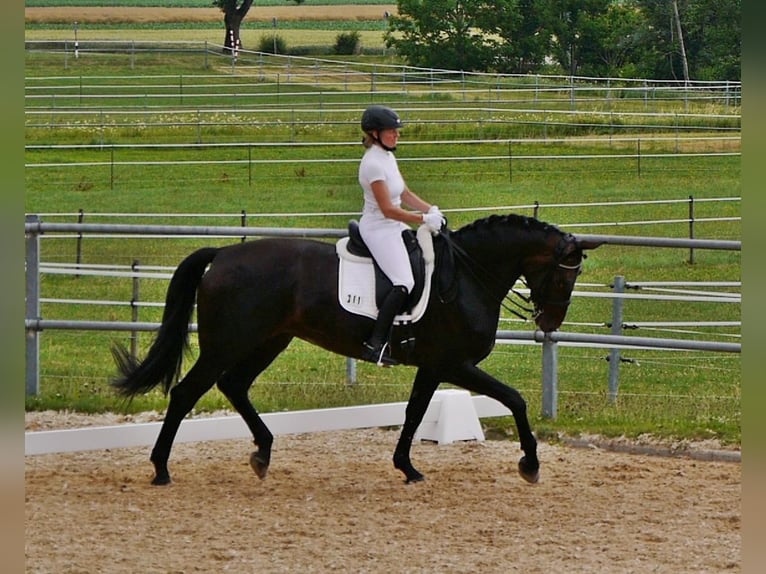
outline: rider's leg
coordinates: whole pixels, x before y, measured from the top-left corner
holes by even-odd
[[[388,347],[387,342],[394,318],[399,312],[407,299],[408,291],[406,287],[397,284],[386,297],[380,308],[371,336],[364,344],[363,359],[367,361],[374,362],[380,366],[397,364],[387,351]]]

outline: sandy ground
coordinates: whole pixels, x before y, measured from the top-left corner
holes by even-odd
[[[716,573],[741,571],[741,464],[733,462],[713,462],[541,444],[542,475],[539,484],[527,485],[514,470],[520,454],[517,442],[492,440],[441,445],[421,443],[413,447],[413,462],[428,478],[422,483],[407,486],[390,462],[398,430],[368,430],[277,436],[269,477],[260,482],[247,464],[252,444],[243,440],[177,444],[170,459],[173,485],[153,488],[149,447],[25,457],[26,571],[37,573],[325,572],[338,571],[381,573],[513,572],[544,573],[605,572]],[[28,429],[51,428],[40,416],[27,424]]]
[[[216,8],[106,7],[26,7],[25,12],[25,22],[84,22],[92,23],[107,22],[208,22],[217,23],[222,22],[223,14]],[[396,5],[370,5],[320,6],[305,5],[267,6],[263,7],[254,5],[246,16],[245,21],[271,21],[275,16],[279,20],[373,20],[382,19],[385,12],[396,14]]]

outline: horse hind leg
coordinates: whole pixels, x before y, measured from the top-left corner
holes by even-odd
[[[252,433],[254,442],[257,449],[251,453],[250,464],[257,476],[261,479],[265,479],[270,465],[273,435],[263,421],[248,397],[248,391],[254,380],[288,345],[292,337],[287,336],[272,340],[259,348],[256,353],[224,374],[218,382],[218,387],[227,398],[243,419]]]
[[[158,485],[170,484],[171,478],[168,469],[168,461],[174,440],[181,423],[204,393],[212,387],[220,373],[220,369],[200,357],[183,379],[171,389],[169,405],[159,434],[150,457],[155,469],[155,476],[151,484]]]

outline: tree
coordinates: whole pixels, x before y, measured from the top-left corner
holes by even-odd
[[[593,53],[598,51],[604,32],[602,21],[613,0],[549,0],[545,2],[546,8],[546,21],[552,36],[552,55],[568,75],[579,75],[581,66],[593,58]]]
[[[741,81],[741,0],[696,0],[686,3],[685,15],[681,14],[681,22],[685,23],[685,40],[689,61],[690,75],[699,80],[724,80]],[[679,0],[679,9],[682,4]]]
[[[390,18],[385,38],[387,46],[395,48],[401,57],[411,65],[455,70],[524,73],[538,71],[548,56],[556,61],[566,74],[600,77],[642,77],[660,79],[740,80],[741,40],[741,0],[496,0],[397,0],[398,15]]]
[[[655,78],[684,78],[683,53],[685,52],[689,78],[700,80],[724,80],[741,81],[741,0],[632,0],[639,9],[646,21],[645,53],[647,57],[640,63],[644,76]],[[678,31],[680,25],[683,36],[683,52]],[[678,11],[677,19],[675,13],[676,6]]]
[[[500,73],[529,73],[538,70],[543,63],[550,50],[551,36],[545,25],[542,4],[539,0],[515,0],[504,3],[494,3],[494,8],[481,13],[479,22],[484,32],[492,41],[494,50],[491,67]]]
[[[579,38],[579,75],[598,77],[636,77],[637,63],[644,58],[646,28],[644,19],[640,12],[633,7],[623,2],[612,2],[605,12],[592,17]]]
[[[230,53],[236,49],[241,48],[240,30],[242,22],[253,3],[253,0],[213,0],[213,6],[218,7],[224,14],[224,21],[226,29],[224,43],[224,53]]]
[[[492,71],[525,73],[538,69],[548,52],[550,35],[545,29],[538,0],[398,0],[398,15],[389,18],[389,29],[385,35],[387,46],[394,48],[410,65],[472,71]]]
[[[398,14],[389,17],[389,28],[384,35],[387,47],[393,47],[410,65],[434,68],[470,71],[485,71],[492,58],[493,42],[482,33],[479,14],[496,10],[514,0],[501,0],[497,2],[482,0],[397,0]]]

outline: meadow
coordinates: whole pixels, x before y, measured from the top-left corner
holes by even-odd
[[[60,54],[27,53],[27,87],[42,84],[40,78],[68,78],[98,86],[103,100],[27,100],[26,210],[50,221],[75,221],[81,209],[86,221],[237,225],[245,213],[248,226],[272,226],[340,228],[361,209],[355,173],[359,150],[356,120],[371,94],[281,81],[278,96],[271,78],[277,63],[254,72],[232,71],[224,61],[203,67],[200,56],[144,54],[132,62],[123,55],[100,54],[64,62]],[[740,196],[737,111],[714,103],[699,104],[690,118],[688,102],[651,102],[655,118],[614,122],[616,102],[596,98],[578,105],[578,111],[602,112],[612,120],[600,124],[583,112],[558,121],[550,111],[568,107],[560,101],[483,105],[448,90],[438,93],[422,88],[378,96],[405,111],[409,123],[397,155],[411,187],[446,210],[453,229],[497,210],[531,213],[537,203],[541,218],[583,233],[625,233],[633,235],[687,236],[688,204],[630,204],[625,202],[696,198],[696,218],[739,217],[740,202],[702,202]],[[523,391],[538,434],[593,432],[611,435],[713,438],[732,443],[740,442],[739,355],[627,350],[616,404],[607,398],[607,349],[562,347],[559,359],[559,417],[554,421],[540,418],[540,349],[532,346],[499,345],[482,367]],[[345,360],[296,340],[253,387],[251,397],[262,411],[406,400],[414,371],[407,367],[383,370],[359,363],[356,385],[346,384]],[[155,392],[124,405],[112,395],[106,382],[113,373],[109,348],[111,340],[127,341],[128,334],[50,331],[42,336],[43,377],[40,395],[27,398],[27,409],[68,409],[84,411],[164,409],[165,398]],[[739,281],[740,253],[696,250],[693,265],[686,250],[606,246],[592,253],[580,282],[608,286],[618,274],[632,281]],[[131,320],[132,283],[124,278],[44,275],[43,298],[122,301],[113,305],[44,303],[44,318]],[[85,237],[80,246],[84,263],[174,267],[186,253],[210,239],[125,239]],[[633,320],[739,321],[739,305],[626,302],[626,316]],[[205,95],[205,90],[161,106],[148,99],[137,101],[130,85],[161,77],[183,78],[184,84],[219,85],[217,94]],[[609,300],[577,297],[569,312],[567,330],[604,333],[612,312]],[[72,263],[79,244],[76,237],[43,238],[43,261]],[[740,239],[739,220],[697,223],[697,238]],[[162,302],[166,282],[141,281],[141,302]],[[729,340],[737,334],[701,327],[672,335]],[[197,405],[201,411],[228,407],[214,390]],[[157,320],[161,310],[157,305],[139,308],[140,321]],[[505,313],[501,328],[528,328]],[[242,75],[262,73],[265,81],[242,81]],[[138,346],[145,350],[151,336],[141,333]],[[638,138],[644,156],[637,166],[635,151]],[[646,102],[618,102],[636,111]],[[644,221],[624,228],[610,222]],[[238,88],[220,88],[234,78]],[[494,422],[505,431],[511,421]]]

